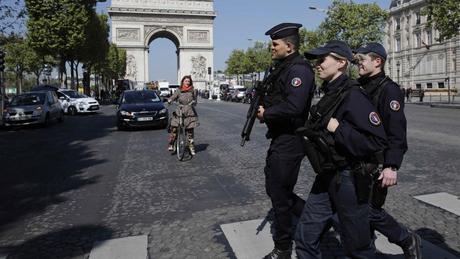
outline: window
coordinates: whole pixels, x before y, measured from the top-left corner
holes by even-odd
[[[444,82],[438,82],[438,88],[444,88]]]
[[[421,84],[419,83],[420,84],[416,84],[416,89],[421,89]]]
[[[399,36],[397,36],[395,40],[395,51],[401,51],[401,37]]]
[[[395,20],[395,30],[400,30],[400,17],[396,17]]]
[[[427,83],[427,88],[432,88],[432,83]]]
[[[427,39],[427,43],[429,46],[432,45],[433,41],[432,30],[430,29],[426,31]]]
[[[415,13],[416,21],[416,25],[419,25],[421,22],[421,16],[419,11]]]
[[[421,46],[421,34],[420,32],[416,32],[415,35],[415,46],[416,48],[420,48]]]

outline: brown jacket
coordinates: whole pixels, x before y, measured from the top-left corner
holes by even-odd
[[[182,107],[182,111],[185,116],[184,124],[187,129],[194,128],[199,126],[198,116],[194,107],[197,102],[197,97],[195,90],[193,90],[186,92],[182,92],[178,90],[170,97],[169,101],[173,101],[177,100],[178,103],[182,105],[186,105]],[[177,127],[179,123],[179,119],[176,114],[179,114],[179,105],[173,114],[170,125],[173,127]],[[192,105],[187,105],[193,103]]]

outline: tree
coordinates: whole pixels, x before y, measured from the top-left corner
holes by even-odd
[[[244,63],[246,59],[245,54],[243,50],[233,50],[226,62],[227,66],[227,74],[232,74],[237,75],[237,84],[240,84],[239,77],[239,75],[244,74],[244,73],[247,68]]]
[[[71,70],[72,84],[74,83],[73,76],[75,62],[77,59],[77,55],[86,42],[86,34],[88,26],[94,13],[94,8],[97,0],[55,0],[51,1],[33,0],[25,0],[27,10],[29,15],[29,19],[27,24],[28,32],[28,38],[30,46],[43,56],[47,55],[51,55],[55,57],[59,60],[61,70],[65,68],[65,61],[69,61],[71,65]]]
[[[422,15],[427,15],[427,23],[429,27],[434,26],[439,32],[439,38],[435,39],[438,41],[442,41],[447,40],[459,35],[460,27],[460,5],[458,0],[427,0],[425,8],[422,9]]]
[[[22,89],[24,73],[27,70],[25,62],[27,58],[27,52],[31,50],[28,47],[23,40],[19,42],[13,42],[6,45],[5,48],[7,54],[5,57],[5,62],[7,70],[14,72],[16,76],[17,93],[21,94]]]
[[[380,8],[376,3],[368,4],[361,4],[340,0],[334,0],[332,4],[328,9],[327,13],[328,17],[319,25],[318,31],[321,40],[329,41],[332,40],[342,40],[348,43],[351,48],[357,48],[369,42],[380,42],[384,34],[384,29],[388,15],[387,11]]]

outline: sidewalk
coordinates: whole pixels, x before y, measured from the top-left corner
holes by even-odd
[[[443,108],[456,109],[460,109],[460,96],[451,96],[450,100],[450,104],[448,96],[436,96],[432,95],[434,96],[426,96],[423,100],[423,102],[421,102],[419,97],[412,97],[410,102],[406,101],[405,104],[427,105],[433,108]]]

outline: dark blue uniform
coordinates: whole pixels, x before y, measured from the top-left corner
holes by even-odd
[[[356,185],[357,178],[353,170],[353,165],[365,159],[380,150],[384,150],[386,143],[386,135],[378,114],[366,95],[362,90],[354,88],[350,90],[338,107],[333,116],[339,121],[339,125],[334,133],[330,133],[335,141],[334,150],[345,159],[346,163],[338,169],[336,173],[326,173],[317,175],[297,227],[296,236],[296,250],[298,258],[321,258],[321,252],[319,248],[321,235],[328,226],[333,214],[337,213],[339,219],[341,240],[347,255],[353,258],[374,258],[374,252],[371,246],[371,240],[368,213],[369,209],[368,202],[358,200]],[[326,97],[329,91],[335,91],[339,88],[348,85],[348,77],[343,74],[325,86]],[[366,187],[370,189],[370,178]]]
[[[358,80],[362,84],[382,118],[384,128],[388,138],[388,145],[384,152],[383,168],[392,167],[396,169],[400,168],[404,155],[407,150],[406,127],[406,120],[404,112],[404,97],[398,85],[381,72],[371,77],[363,77]],[[403,246],[403,241],[407,240],[410,235],[408,229],[402,226],[390,215],[381,207],[384,201],[384,197],[386,196],[387,188],[381,188],[377,182],[373,192],[379,192],[382,197],[381,204],[371,203],[370,218],[371,228],[377,230],[387,237],[390,242]]]
[[[264,169],[266,180],[266,192],[271,199],[275,215],[275,232],[273,236],[275,247],[281,250],[291,250],[293,236],[292,221],[293,215],[300,216],[305,202],[292,191],[296,183],[301,162],[304,156],[304,150],[301,136],[294,134],[297,128],[304,125],[309,109],[314,88],[314,74],[309,64],[296,52],[279,61],[272,74],[277,75],[270,79],[270,90],[264,98],[264,121],[268,128],[267,137],[272,138],[266,159],[266,165]]]

